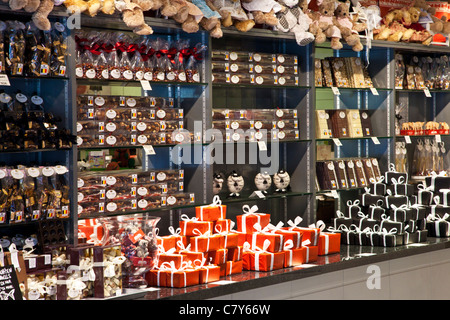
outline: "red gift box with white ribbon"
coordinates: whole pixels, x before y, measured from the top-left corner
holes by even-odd
[[[247,241],[244,245],[243,264],[243,270],[266,271],[271,271],[283,268],[285,256],[284,252],[270,252],[266,250],[270,245],[270,240],[266,239],[262,248],[256,247],[252,249],[251,245]]]
[[[258,213],[258,207],[255,205],[251,207],[244,205],[243,210],[244,214],[236,216],[237,226],[237,230],[244,233],[252,233],[257,230],[252,227],[257,223],[263,228],[267,226],[270,222],[270,214],[264,213]]]
[[[196,216],[199,220],[204,221],[216,221],[220,219],[225,219],[226,217],[226,205],[222,205],[220,198],[216,195],[213,199],[213,203],[203,206],[198,206],[195,208]]]

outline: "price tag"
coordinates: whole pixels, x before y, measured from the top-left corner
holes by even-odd
[[[0,86],[10,86],[10,82],[8,76],[5,74],[0,74]]]
[[[426,97],[431,97],[431,92],[430,94],[429,88],[425,88],[424,91]]]
[[[403,137],[405,138],[405,142],[408,144],[411,144],[411,140],[410,136],[406,135]]]
[[[378,96],[379,94],[376,88],[372,87],[370,89],[373,95],[374,95]]]
[[[332,91],[334,95],[340,95],[340,92],[338,88],[336,87],[332,87]]]
[[[437,134],[436,136],[435,134],[436,143],[441,143],[441,135]]]
[[[342,146],[342,144],[338,138],[333,138],[333,142],[334,142],[336,146]]]
[[[377,137],[371,137],[372,140],[374,144],[378,144],[376,145],[380,144],[380,143]]]
[[[150,91],[152,90],[152,88],[149,81],[147,80],[140,80],[141,85],[143,89],[143,90]]]
[[[144,145],[143,147],[146,153],[151,155],[155,155],[156,153],[152,145]]]
[[[265,196],[262,192],[258,190],[259,191],[254,191],[250,196],[250,198],[258,197],[259,198],[265,198]]]
[[[334,198],[339,198],[339,196],[336,190],[331,190],[331,196]]]
[[[258,146],[260,151],[267,151],[267,146],[265,142],[266,141],[258,141]]]

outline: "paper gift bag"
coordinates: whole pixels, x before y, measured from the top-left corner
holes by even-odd
[[[246,242],[244,245],[243,264],[243,270],[266,271],[271,271],[283,268],[284,262],[284,252],[270,252],[266,250],[270,245],[270,241],[266,240],[262,248],[256,247],[252,250],[250,243]]]
[[[220,268],[220,275],[221,277],[229,275],[241,273],[243,270],[243,260],[238,260],[240,261],[227,261],[226,263],[218,265]]]
[[[283,251],[285,254],[284,267],[289,267],[296,266],[300,265],[304,263],[306,248],[304,247],[295,248],[292,242],[292,240],[287,240],[284,244]]]
[[[213,222],[209,221],[201,221],[196,218],[197,217],[190,218],[186,215],[184,213],[181,217],[180,223],[181,235],[188,236],[197,236],[199,232],[200,233],[203,234],[207,232],[212,232]]]
[[[226,217],[226,205],[222,205],[222,201],[220,199],[218,195],[215,195],[213,199],[213,203],[203,206],[198,206],[195,208],[196,216],[199,220],[204,221],[216,221],[220,219],[225,219]]]
[[[270,220],[270,214],[264,213],[258,213],[258,207],[255,205],[251,207],[244,205],[243,208],[244,214],[236,216],[237,226],[237,230],[241,232],[247,233],[251,233],[255,231],[253,226],[257,223],[263,228],[269,224]]]
[[[319,234],[318,249],[318,255],[326,255],[334,253],[340,252],[340,242],[341,234],[339,233],[322,232]]]

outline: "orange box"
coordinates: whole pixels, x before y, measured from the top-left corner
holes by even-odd
[[[304,247],[300,247],[302,248],[297,248],[285,250],[283,251],[285,254],[285,260],[284,267],[291,267],[300,265],[304,263],[305,263],[306,248]]]
[[[191,237],[189,238],[192,251],[203,252],[213,251],[219,249],[220,247],[220,243],[223,236],[218,234],[208,234],[204,235]]]
[[[228,232],[230,232],[232,229],[235,223],[230,219],[219,219],[215,221],[214,220],[214,225],[213,229],[215,233]]]
[[[294,227],[295,228],[289,227],[285,227],[284,230],[296,231],[300,231],[302,235],[302,241],[309,240],[310,240],[310,246],[317,246],[318,244],[318,240],[320,232],[320,228],[314,228]]]
[[[283,268],[284,264],[285,256],[284,252],[277,252],[273,253],[269,252],[260,252],[246,251],[243,255],[243,270],[266,271],[271,271]]]
[[[228,248],[227,260],[230,261],[238,261],[242,260],[243,248],[243,246],[235,246],[237,247]]]
[[[213,205],[201,206],[197,206],[195,209],[197,218],[202,221],[216,221],[220,219],[225,219],[226,217],[226,205],[215,205],[211,204]]]
[[[226,263],[218,265],[220,268],[220,276],[224,276],[241,273],[243,269],[243,261],[241,260],[239,261],[227,261]]]
[[[166,276],[166,286],[168,287],[181,288],[194,285],[199,284],[199,269],[183,269],[185,270],[169,271],[167,270],[163,271]]]
[[[190,262],[189,261],[193,262],[198,260],[199,261],[207,260],[208,254],[207,252],[198,252],[190,251],[186,251],[182,253],[184,256],[184,261]]]
[[[244,214],[236,216],[237,226],[237,230],[246,233],[251,233],[257,230],[253,227],[255,223],[259,223],[262,229],[266,227],[270,222],[270,214],[262,213],[257,212],[258,208],[256,205],[250,208],[248,205],[244,205],[243,208]]]
[[[283,239],[284,239],[283,235],[269,232],[256,232],[251,234],[247,234],[247,240],[250,244],[252,249],[256,247],[263,248],[265,245],[267,239],[271,244],[264,250],[270,252],[279,252],[283,250]]]
[[[162,264],[168,262],[166,263],[170,263],[173,262],[176,268],[180,268],[181,266],[181,264],[184,260],[184,255],[180,254],[172,253],[162,253],[158,255],[157,263],[157,267],[161,267]]]
[[[147,282],[149,286],[165,287],[166,285],[166,273],[164,270],[158,269],[153,269],[151,270],[145,274],[145,279]]]
[[[237,232],[233,232],[238,234],[238,246],[243,246],[244,244],[247,240],[247,233],[236,231]]]
[[[238,233],[224,233],[226,232],[220,234],[223,236],[220,244],[220,248],[227,248],[234,247],[238,246],[239,238],[239,237]]]
[[[318,246],[303,246],[301,247],[307,249],[304,251],[305,253],[304,263],[308,263],[317,261],[318,259]]]
[[[176,242],[175,247],[176,251],[180,253],[181,253],[184,251],[189,250],[188,245],[189,244],[188,237],[186,236],[178,236],[180,237],[178,241]]]
[[[302,243],[302,240],[303,236],[301,232],[297,230],[289,230],[279,229],[275,231],[275,233],[283,235],[284,239],[284,243],[285,243],[290,240],[292,240],[293,247],[291,248],[300,248]]]
[[[209,251],[208,254],[208,262],[216,265],[225,263],[227,261],[228,249],[217,249],[219,250]]]
[[[340,251],[340,243],[341,233],[337,233],[321,232],[319,236],[318,249],[318,255],[324,255],[341,252]]]
[[[188,220],[180,220],[181,235],[188,236],[197,236],[204,233],[208,232],[212,233],[213,232],[212,228],[213,224],[214,223],[210,221]]]
[[[171,235],[167,235],[169,236],[158,236],[156,237],[156,241],[158,246],[162,246],[165,251],[167,251],[171,249],[176,247],[176,242],[180,239],[178,238],[182,236]]]
[[[198,269],[199,271],[199,284],[202,284],[217,281],[220,279],[221,268],[219,266],[215,265],[206,265],[208,266],[203,266]]]

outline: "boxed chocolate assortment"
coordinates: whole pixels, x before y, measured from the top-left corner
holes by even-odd
[[[316,162],[316,173],[319,190],[331,190],[367,187],[369,186],[370,181],[380,179],[381,175],[379,168],[378,162],[376,158],[349,158],[345,159],[340,159]]]
[[[316,110],[316,134],[319,139],[336,138],[355,138],[373,136],[372,127],[370,116],[370,112],[366,110],[354,110],[350,109],[344,110]]]
[[[184,125],[184,111],[173,107],[173,99],[169,98],[153,97],[95,96],[77,96],[78,111],[77,134],[77,144],[79,148],[89,148],[103,146],[126,146],[186,143],[193,141],[194,135],[186,131]]]
[[[316,75],[316,79],[315,81],[316,87],[327,87],[350,88],[372,88],[373,84],[367,69],[359,57],[329,57],[324,59],[316,59],[315,63]],[[321,79],[317,78],[321,75]]]
[[[219,109],[213,109],[212,122],[212,128],[220,130],[222,137],[222,141],[229,142],[247,141],[274,140],[281,141],[298,140],[300,134],[299,129],[298,118],[296,109],[251,109],[241,110]],[[217,141],[216,137],[213,138]]]
[[[111,213],[128,213],[159,208],[166,206],[180,206],[194,203],[195,199],[194,194],[188,193],[184,193],[184,170],[160,170],[146,171],[130,169],[131,170],[109,171],[99,171],[81,172],[78,179],[78,213],[79,217],[86,217]]]
[[[232,51],[212,50],[212,83],[246,84],[259,85],[264,85],[299,86],[299,80],[298,57],[294,55],[284,54],[278,54]]]

